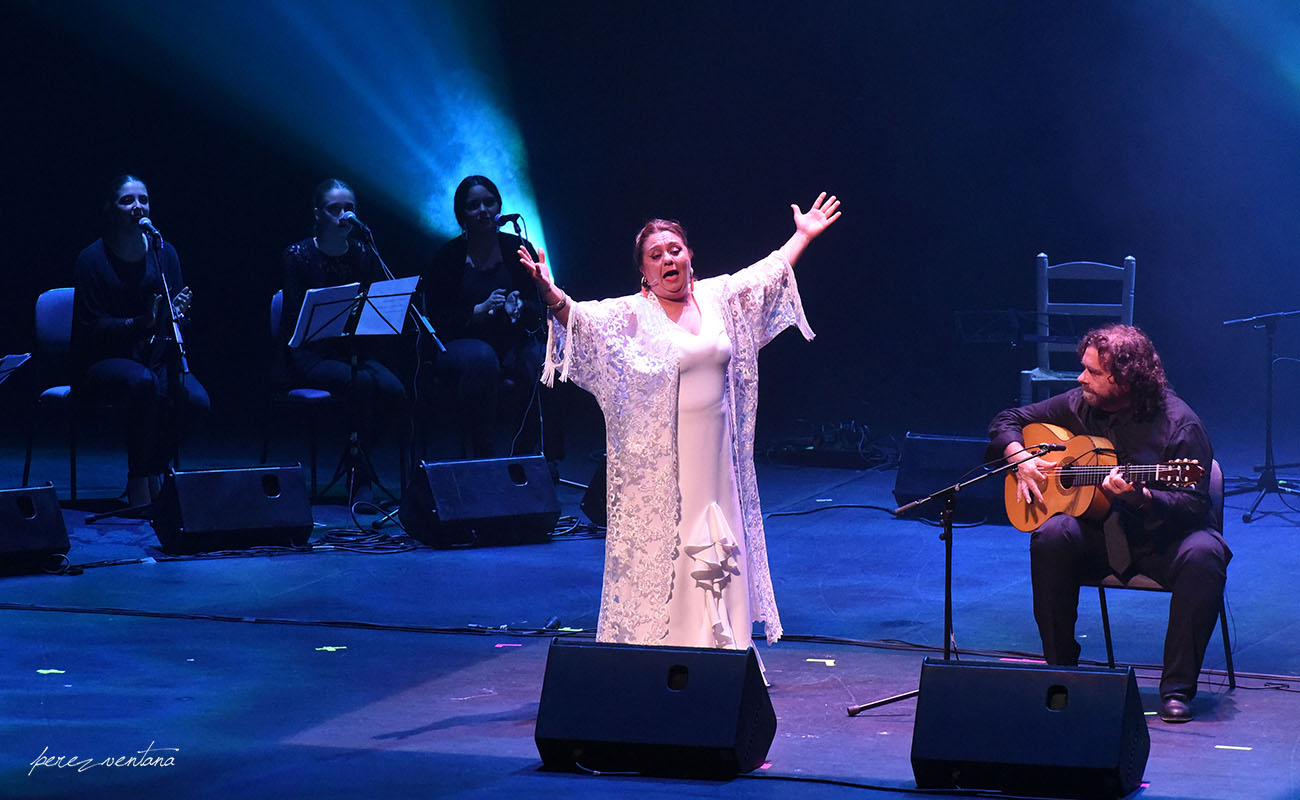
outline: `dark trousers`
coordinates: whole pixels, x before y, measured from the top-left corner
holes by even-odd
[[[78,394],[93,402],[108,402],[124,411],[126,422],[125,434],[129,475],[136,476],[161,474],[166,471],[183,438],[209,411],[210,401],[206,390],[192,374],[183,375],[173,382],[166,367],[151,368],[135,360],[124,358],[110,358],[91,364],[78,388]]]
[[[389,368],[377,360],[366,358],[358,359],[355,376],[350,362],[323,357],[308,350],[293,352],[292,361],[295,385],[325,390],[345,399],[351,423],[357,432],[357,444],[368,454],[372,454],[376,446],[395,424],[407,420],[407,399],[404,385]]]
[[[548,392],[539,383],[543,358],[542,347],[537,343],[506,349],[500,353],[489,343],[479,339],[463,338],[446,342],[446,352],[439,354],[435,365],[440,384],[454,396],[456,413],[469,438],[474,458],[487,458],[502,455],[509,451],[522,454],[536,452],[542,433],[539,429],[538,403],[549,402]],[[557,427],[547,422],[545,449],[556,457],[561,457]],[[499,420],[504,415],[504,426]]]
[[[1135,554],[1133,568],[1172,589],[1160,689],[1162,697],[1175,693],[1189,700],[1196,694],[1197,682],[1206,649],[1215,627],[1226,580],[1226,567],[1232,553],[1216,530],[1196,530],[1149,553]],[[1102,528],[1060,513],[1050,519],[1031,535],[1030,545],[1034,616],[1038,625],[1046,661],[1053,665],[1077,665],[1081,649],[1075,637],[1080,580],[1103,577],[1109,571]]]

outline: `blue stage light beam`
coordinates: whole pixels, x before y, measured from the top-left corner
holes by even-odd
[[[114,54],[164,89],[263,135],[280,136],[348,175],[339,175],[378,192],[433,234],[458,235],[452,208],[454,187],[468,174],[487,174],[502,190],[504,211],[523,214],[531,241],[544,247],[543,227],[533,194],[524,143],[508,112],[509,100],[491,20],[476,4],[420,0],[380,0],[364,4],[276,0],[196,1],[140,0],[124,4],[89,3],[74,9],[60,3],[33,6],[49,19]]]

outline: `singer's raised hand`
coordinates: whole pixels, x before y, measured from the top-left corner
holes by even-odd
[[[791,204],[796,231],[779,250],[780,253],[791,266],[795,264],[808,244],[840,217],[840,201],[836,196],[821,192],[808,211],[804,213],[797,204]]]
[[[826,192],[821,192],[808,211],[803,213],[797,204],[791,204],[796,230],[805,234],[811,239],[819,235],[840,217],[840,202],[836,196],[832,195],[828,197]]]
[[[554,285],[551,273],[547,263],[544,251],[539,250],[536,261],[526,247],[520,246],[518,253],[520,262],[529,269],[531,275],[544,297]]]

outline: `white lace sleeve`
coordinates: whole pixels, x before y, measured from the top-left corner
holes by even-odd
[[[752,326],[756,345],[761,348],[787,327],[795,326],[808,341],[815,337],[806,319],[793,269],[779,253],[775,251],[766,258],[749,267],[718,279],[724,286],[723,292],[727,302],[735,308],[738,319]]]

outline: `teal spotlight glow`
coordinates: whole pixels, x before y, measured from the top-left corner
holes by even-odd
[[[429,231],[449,236],[459,233],[451,208],[454,188],[466,174],[486,174],[501,188],[506,212],[523,214],[531,241],[544,247],[544,235],[530,183],[524,144],[506,110],[508,95],[498,67],[499,56],[490,21],[477,5],[442,1],[384,0],[362,4],[275,0],[196,1],[141,0],[128,4],[90,4],[72,11],[59,4],[40,6],[50,19],[121,55],[121,42],[131,42],[131,59],[144,75],[178,95],[203,98],[214,114],[239,120],[261,135],[279,136],[347,172],[348,177],[382,193],[386,202],[403,209]]]

